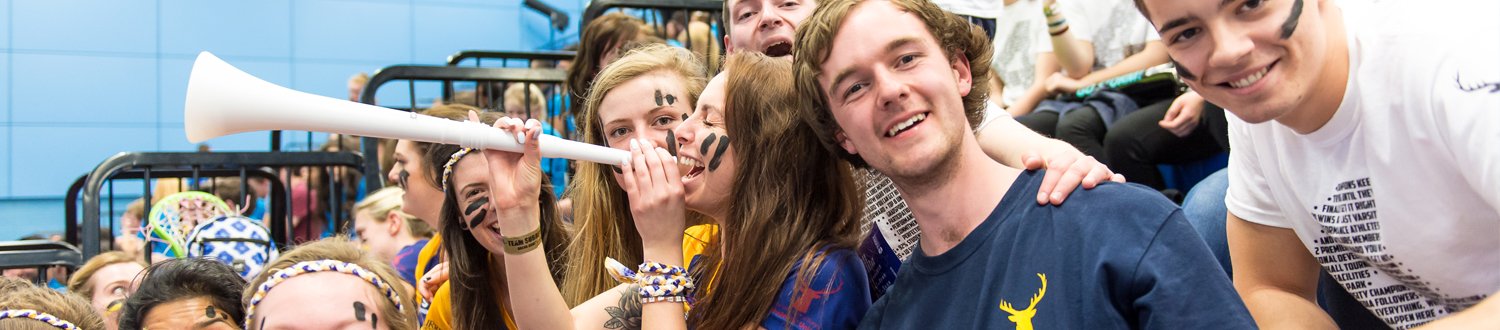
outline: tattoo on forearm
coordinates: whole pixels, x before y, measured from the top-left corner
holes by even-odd
[[[614,306],[606,307],[605,310],[611,318],[605,322],[604,328],[611,329],[637,330],[641,329],[641,323],[642,307],[640,299],[636,294],[639,289],[639,285],[632,284],[627,286],[621,290],[621,296],[618,306]]]

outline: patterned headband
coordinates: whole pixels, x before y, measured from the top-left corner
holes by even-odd
[[[0,319],[15,318],[27,318],[40,321],[61,329],[70,330],[78,330],[80,328],[70,322],[61,319],[53,315],[29,309],[17,309],[15,310],[6,310],[0,311]]]
[[[467,154],[475,150],[474,148],[461,148],[450,156],[449,160],[445,163],[442,178],[442,188],[445,193],[448,186],[448,183],[452,175],[454,165]]]
[[[336,272],[354,275],[371,284],[384,293],[387,298],[395,305],[398,311],[404,312],[404,307],[397,292],[391,284],[379,278],[372,272],[356,264],[334,260],[324,259],[322,260],[304,261],[279,270],[268,278],[264,283],[259,286],[246,307],[245,323],[241,324],[249,325],[252,319],[256,308],[272,288],[292,277],[299,275],[318,272]]]

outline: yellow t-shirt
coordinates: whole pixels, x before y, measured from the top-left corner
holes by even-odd
[[[443,284],[434,294],[434,298],[429,308],[425,322],[421,327],[425,330],[449,330],[453,329],[453,318],[452,314],[450,282]],[[508,307],[505,307],[502,311],[502,317],[505,323],[507,329],[518,329]]]
[[[703,224],[699,225],[691,226],[684,230],[684,236],[682,249],[684,254],[683,267],[686,267],[690,265],[694,257],[700,254],[706,249],[708,242],[717,238],[718,233],[718,229],[717,225],[711,224]]]

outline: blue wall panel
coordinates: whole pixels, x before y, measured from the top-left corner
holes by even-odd
[[[11,184],[10,180],[11,174],[11,147],[12,141],[10,133],[10,127],[6,126],[0,126],[0,138],[6,141],[0,143],[0,155],[4,155],[0,160],[0,197],[10,196]]]
[[[14,123],[79,123],[152,125],[157,119],[156,86],[156,62],[155,58],[135,57],[13,54],[12,83]]]
[[[143,146],[155,146],[157,137],[155,128],[87,127],[13,127],[14,138],[12,173],[13,197],[47,197],[62,196],[70,184],[80,176],[91,170],[110,156],[123,151],[141,150]]]
[[[234,56],[286,57],[290,55],[290,4],[288,0],[270,1],[212,1],[162,0],[161,5],[161,52],[172,54],[195,54],[206,49],[221,57]]]
[[[329,0],[305,0],[295,2],[292,25],[295,31],[293,38],[294,56],[298,58],[366,60],[394,64],[411,62],[412,43],[410,4],[375,3]],[[430,38],[444,38],[444,35],[434,35]]]
[[[2,18],[6,21],[0,23],[0,48],[11,48],[10,44],[11,38],[11,27],[12,21],[9,13],[13,12],[11,9],[11,0],[0,0],[0,9],[3,9],[4,14],[0,14],[0,18]]]
[[[269,132],[247,132],[211,139],[204,142],[211,147],[213,151],[269,151]],[[159,131],[159,136],[162,146],[159,151],[196,151],[198,144],[189,142],[186,137],[184,128],[180,124],[174,126],[170,125],[162,127]]]
[[[415,7],[416,59],[420,62],[438,64],[443,62],[431,63],[432,60],[443,61],[448,56],[455,53],[454,49],[463,50],[473,49],[484,50],[528,50],[532,48],[529,42],[523,42],[522,36],[516,33],[502,33],[506,31],[515,31],[519,27],[517,17],[521,13],[515,8],[462,7],[438,5],[419,5]],[[470,36],[470,38],[428,38],[423,36],[435,36],[445,34],[458,34]]]
[[[199,51],[209,50],[256,77],[294,89],[342,99],[347,97],[345,82],[350,75],[396,64],[440,64],[452,53],[466,49],[531,50],[544,46],[559,47],[576,38],[584,0],[543,0],[573,15],[569,30],[553,34],[542,15],[523,8],[518,0],[338,0],[194,1],[190,0],[46,1],[0,0],[0,127],[0,228],[20,228],[11,218],[36,218],[43,213],[60,219],[60,198],[69,183],[113,154],[125,151],[188,151],[196,148],[183,137],[182,106],[192,61]],[[265,150],[269,141],[267,132],[252,132],[210,140],[208,144],[218,151]],[[396,82],[379,91],[379,99],[388,106],[409,107],[405,82]],[[286,132],[282,148],[314,148],[326,141],[326,134],[317,133],[309,140],[305,132]],[[437,83],[418,83],[418,104],[425,107],[438,95]]]
[[[156,1],[143,0],[93,1],[71,0],[51,1],[17,1],[12,4],[13,10],[9,18],[13,25],[13,48],[35,50],[156,53],[156,26],[157,22]]]

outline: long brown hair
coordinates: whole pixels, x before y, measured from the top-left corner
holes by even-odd
[[[482,329],[505,323],[502,315],[509,313],[508,305],[503,302],[507,288],[503,256],[492,254],[464,229],[463,216],[457,192],[456,182],[450,179],[446,186],[442,186],[444,197],[439,215],[441,223],[442,249],[447,255],[450,271],[449,287],[454,329]],[[541,211],[542,248],[545,253],[555,281],[560,280],[563,269],[564,248],[567,244],[568,236],[556,209],[556,202],[549,179],[543,181],[538,201]],[[426,166],[441,172],[451,155],[460,150],[461,146],[445,144],[433,144],[428,147],[424,157]],[[497,113],[481,112],[481,122],[492,124],[501,116]],[[479,151],[473,151],[465,157],[484,157]]]
[[[577,162],[576,176],[567,191],[574,204],[574,237],[567,250],[568,259],[573,261],[567,267],[561,291],[569,306],[575,306],[617,285],[617,281],[609,276],[602,264],[605,257],[614,258],[627,265],[635,265],[644,261],[639,234],[635,228],[626,195],[612,176],[612,167],[590,162]],[[600,106],[606,94],[615,88],[637,78],[654,73],[667,73],[680,77],[688,96],[684,101],[695,104],[706,82],[703,66],[688,50],[660,45],[649,45],[631,51],[600,73],[577,120],[582,142],[608,146],[599,116]]]
[[[796,279],[805,288],[829,248],[854,248],[858,238],[863,199],[856,187],[849,166],[833,154],[821,149],[811,126],[799,119],[798,103],[792,83],[790,63],[753,52],[741,52],[730,56],[727,62],[726,124],[738,161],[727,219],[721,219],[720,237],[701,255],[707,267],[695,267],[695,278],[714,282],[700,287],[713,289],[698,291],[697,300],[688,323],[699,329],[730,329],[758,323],[766,316],[792,267],[800,262],[801,270]]]
[[[601,72],[601,63],[605,54],[614,49],[622,49],[633,41],[647,39],[650,35],[645,22],[639,18],[623,13],[616,12],[603,15],[591,21],[582,30],[575,57],[576,61],[569,67],[565,84],[572,93],[572,109],[577,110],[589,92],[595,76]],[[574,121],[586,118],[580,115]]]

